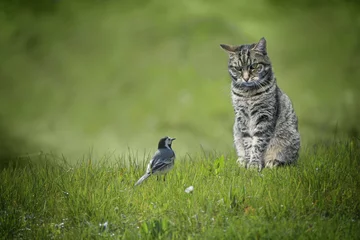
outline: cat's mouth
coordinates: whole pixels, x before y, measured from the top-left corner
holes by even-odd
[[[241,85],[248,86],[252,86],[256,84],[252,81],[249,82],[243,81],[242,80]]]
[[[238,84],[242,87],[255,87],[256,85],[256,80],[246,81],[241,80],[243,79],[237,79],[237,84]]]
[[[257,81],[258,83],[258,79],[249,79],[249,81],[245,82],[242,78],[238,78],[234,76],[231,76],[236,87],[241,88],[246,88],[250,89],[255,88],[258,86]]]

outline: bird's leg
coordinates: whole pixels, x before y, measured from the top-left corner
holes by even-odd
[[[165,180],[166,174],[165,173],[163,180],[164,182]]]
[[[157,176],[157,181],[159,181],[159,176]]]

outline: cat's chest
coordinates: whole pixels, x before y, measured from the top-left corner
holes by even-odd
[[[234,107],[235,112],[237,119],[238,122],[249,130],[251,131],[255,130],[256,126],[257,118],[258,113],[262,112],[261,105],[257,102],[249,100],[240,100],[235,102]]]
[[[250,115],[248,114],[253,107],[254,103],[254,101],[241,99],[235,99],[233,102],[233,106],[236,113],[238,114],[245,115]]]

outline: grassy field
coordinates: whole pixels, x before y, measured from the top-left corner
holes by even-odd
[[[155,177],[151,177],[141,185],[134,189],[133,184],[144,172],[148,156],[140,156],[130,151],[126,155],[119,157],[109,155],[100,160],[91,159],[91,154],[75,164],[69,164],[66,159],[43,155],[34,163],[3,169],[0,173],[0,236],[4,239],[148,239],[348,239],[358,239],[360,235],[360,176],[358,172],[360,165],[360,142],[356,140],[342,142],[323,143],[310,147],[303,147],[298,165],[274,170],[265,169],[260,173],[237,168],[234,155],[218,153],[179,156],[176,162],[176,167],[168,175],[166,181],[157,181]],[[188,186],[194,186],[192,194],[184,191]]]

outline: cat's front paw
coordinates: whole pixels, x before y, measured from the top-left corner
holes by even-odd
[[[259,161],[250,161],[246,166],[247,169],[254,170],[258,170],[260,173],[263,168],[263,166],[261,162]]]
[[[236,161],[240,168],[241,167],[246,168],[247,163],[245,158],[241,157],[240,157],[236,160],[238,161]]]

